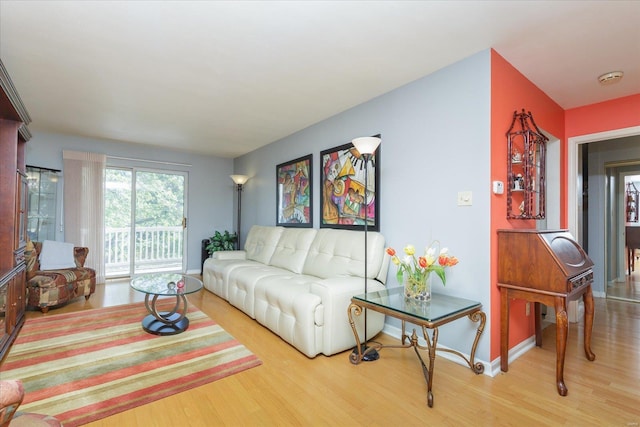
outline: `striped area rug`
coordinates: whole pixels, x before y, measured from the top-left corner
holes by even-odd
[[[142,331],[141,320],[147,313],[143,303],[134,304],[55,315],[49,315],[27,320],[4,363],[0,367],[0,376],[4,379],[19,379],[23,381],[26,393],[24,401],[18,410],[55,416],[67,427],[85,424],[228,376],[262,364],[258,358],[197,308],[190,306],[188,314],[190,325],[187,331],[173,336],[157,336]]]

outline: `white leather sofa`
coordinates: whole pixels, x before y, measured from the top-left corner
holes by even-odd
[[[364,293],[364,232],[330,229],[291,228],[267,226],[253,226],[247,236],[245,250],[217,252],[203,264],[203,282],[206,289],[223,298],[309,357],[314,357],[321,353],[328,356],[355,347],[355,341],[348,318],[347,311],[352,296]],[[367,236],[367,285],[370,292],[384,289],[390,259],[385,251],[384,238],[379,232],[369,232]],[[371,338],[383,329],[384,315],[368,310],[367,319],[367,337]],[[360,337],[364,335],[364,316],[354,316]]]

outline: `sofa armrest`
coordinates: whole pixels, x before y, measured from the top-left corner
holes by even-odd
[[[321,297],[323,308],[323,348],[322,352],[326,355],[330,355],[354,345],[355,341],[350,325],[348,315],[348,308],[354,295],[364,294],[364,281],[363,277],[347,276],[338,276],[311,283],[310,292]],[[371,338],[383,329],[384,321],[384,315],[370,311],[367,327],[367,337]],[[384,285],[373,279],[369,279],[367,283],[369,293],[385,289]],[[360,319],[356,321],[359,335],[363,336],[364,329]]]
[[[77,268],[83,268],[89,251],[88,247],[74,247],[74,257],[75,263]]]
[[[217,251],[212,254],[211,258],[220,260],[235,259],[241,260],[246,259],[246,252],[243,250],[234,250],[230,251]]]
[[[311,292],[321,297],[324,305],[332,306],[339,305],[340,309],[344,308],[345,314],[352,297],[364,293],[364,278],[353,276],[337,276],[326,279],[320,279],[311,284]],[[367,284],[367,288],[368,292],[372,292],[384,290],[385,286],[377,280],[373,279],[368,279]]]

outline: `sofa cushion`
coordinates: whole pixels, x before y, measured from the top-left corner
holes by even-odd
[[[324,279],[341,275],[348,276],[364,276],[364,233],[359,231],[352,231],[332,229],[319,229],[311,246],[303,268],[303,274],[311,275]],[[375,278],[380,270],[384,259],[384,238],[379,232],[369,232],[367,236],[368,251],[367,256],[367,278]]]
[[[240,309],[252,318],[255,318],[254,310],[255,286],[260,280],[270,276],[283,276],[291,273],[288,271],[275,266],[257,264],[256,266],[241,266],[232,270],[228,277],[228,300],[230,304]]]
[[[88,280],[95,277],[95,270],[86,268],[75,268],[73,269],[51,270],[41,271],[35,276],[28,281],[30,286],[46,287],[59,286],[69,283],[75,283],[73,282]]]
[[[255,261],[249,260],[242,258],[235,258],[227,257],[227,254],[220,256],[214,256],[217,254],[222,254],[225,252],[215,252],[213,257],[206,259],[203,268],[203,284],[206,289],[227,300],[229,299],[228,294],[229,274],[236,268],[243,266],[258,266],[263,265]]]
[[[254,225],[250,230],[246,240],[244,248],[246,252],[246,258],[264,264],[268,264],[272,256],[281,235],[284,229],[283,227],[278,227],[260,226]]]
[[[314,357],[322,350],[323,307],[321,297],[310,292],[310,285],[316,278],[308,276],[292,274],[287,276],[274,276],[261,279],[257,284],[255,290],[255,319],[261,324],[268,328],[309,357]]]
[[[303,266],[312,242],[317,233],[317,229],[287,228],[282,233],[269,263],[270,265],[282,268],[298,274],[302,273]]]

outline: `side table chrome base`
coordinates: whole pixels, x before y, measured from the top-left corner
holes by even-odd
[[[173,335],[181,333],[188,329],[189,325],[189,320],[186,316],[176,321],[178,322],[172,323],[172,322],[180,317],[179,313],[162,312],[157,313],[164,318],[163,320],[159,320],[152,314],[147,315],[142,321],[142,327],[144,331],[151,334],[164,336],[167,335]]]
[[[145,299],[145,306],[149,314],[142,321],[143,330],[154,335],[174,335],[184,332],[189,327],[189,320],[186,316],[187,310],[187,300],[185,294],[177,294],[175,304],[171,311],[158,311],[157,304],[159,295],[146,294]]]

